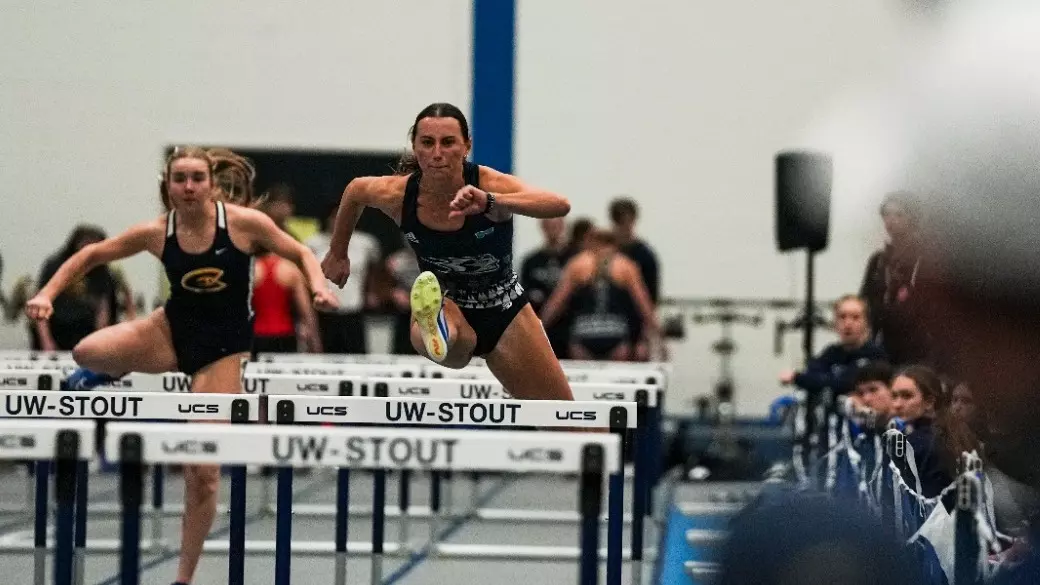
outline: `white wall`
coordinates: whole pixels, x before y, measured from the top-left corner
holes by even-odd
[[[629,2],[553,2],[519,0],[516,170],[527,179],[571,196],[574,215],[588,215],[605,222],[607,201],[616,194],[630,194],[642,202],[641,234],[657,249],[662,266],[663,296],[802,297],[804,254],[781,255],[774,251],[773,158],[776,151],[793,146],[829,146],[827,129],[817,120],[837,99],[859,90],[898,62],[915,30],[900,3],[889,0],[838,2],[819,0],[708,2],[704,0]],[[835,214],[830,247],[817,261],[818,293],[826,299],[857,289],[868,253],[880,243],[880,224],[873,208],[858,216]],[[771,360],[772,320],[759,331],[738,328],[738,405],[743,412],[761,412],[778,390],[774,377],[780,368],[797,362],[799,351]],[[673,351],[683,380],[671,406],[684,407],[692,395],[708,392],[717,364],[707,349],[719,329],[696,327],[689,342]],[[834,208],[840,207],[847,191],[861,186],[847,179],[860,160],[835,160]],[[522,225],[517,245],[522,248],[537,246],[539,236],[534,223]],[[798,340],[791,336],[788,346],[797,350]]]
[[[195,143],[255,146],[379,149],[405,148],[407,130],[419,109],[434,101],[452,101],[466,112],[470,104],[471,0],[329,1],[287,4],[276,2],[113,2],[101,3],[35,2],[6,7],[0,23],[0,119],[0,180],[3,211],[0,215],[0,250],[5,262],[5,289],[21,274],[36,274],[43,258],[57,248],[76,222],[94,222],[115,233],[158,212],[156,181],[165,145]],[[159,264],[143,254],[125,264],[134,283],[153,297]]]
[[[77,221],[91,221],[114,233],[157,212],[155,180],[163,147],[172,143],[388,149],[404,147],[406,129],[417,110],[431,101],[453,101],[467,112],[470,104],[471,0],[329,1],[314,3],[206,3],[108,2],[105,7],[57,2],[26,3],[6,9],[0,23],[0,116],[1,252],[5,261],[5,289],[21,274],[34,272]],[[916,31],[899,0],[752,2],[665,1],[631,2],[518,0],[516,170],[527,180],[564,192],[574,201],[574,214],[605,220],[606,202],[617,193],[632,194],[643,203],[642,233],[661,255],[665,296],[802,296],[801,255],[782,256],[774,252],[772,162],[775,151],[792,146],[830,146],[858,121],[851,104],[899,59]],[[880,226],[872,210],[865,215],[834,213],[831,246],[818,260],[819,294],[828,298],[856,288],[867,253],[880,242]],[[798,360],[796,336],[788,338],[791,353],[771,359],[771,320],[760,330],[737,329],[739,402],[742,412],[762,412],[776,389],[775,371]],[[670,405],[684,408],[691,396],[709,391],[717,362],[708,350],[718,328],[690,327],[690,341],[674,349],[681,379]],[[855,148],[837,149],[834,198],[837,212],[851,191],[880,188],[860,179],[865,162]],[[158,263],[144,255],[126,264],[132,277],[150,299]],[[538,244],[536,221],[518,223],[517,257]],[[868,136],[877,128],[856,128]]]

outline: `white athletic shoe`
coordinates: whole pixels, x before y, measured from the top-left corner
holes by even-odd
[[[432,272],[424,271],[416,278],[411,289],[410,300],[412,316],[419,327],[426,351],[430,358],[437,362],[443,361],[447,356],[448,350],[449,332],[443,309],[443,295],[437,278]]]

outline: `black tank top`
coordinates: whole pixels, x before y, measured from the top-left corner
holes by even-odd
[[[571,332],[572,338],[579,340],[602,339],[629,339],[632,319],[636,315],[635,304],[629,292],[611,280],[609,270],[613,256],[608,256],[600,261],[596,274],[590,282],[577,288],[572,295],[570,305],[573,321]]]
[[[483,214],[467,216],[462,227],[455,231],[438,231],[423,225],[418,218],[418,201],[421,170],[409,176],[402,207],[401,227],[409,244],[415,253],[421,270],[433,272],[437,277],[447,297],[452,299],[460,308],[477,309],[501,308],[508,309],[523,292],[518,276],[513,269],[513,218],[500,222],[491,221]],[[479,187],[479,168],[476,164],[464,163],[464,177],[467,184]]]
[[[182,315],[190,314],[214,321],[225,322],[231,320],[251,320],[253,316],[251,301],[253,266],[252,256],[238,249],[232,242],[228,232],[226,212],[223,202],[217,202],[216,229],[213,243],[208,250],[199,254],[186,253],[179,245],[176,234],[175,210],[168,213],[166,238],[161,259],[170,285],[170,294],[166,308]]]

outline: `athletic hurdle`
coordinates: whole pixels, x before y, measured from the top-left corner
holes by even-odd
[[[635,403],[562,401],[462,400],[370,397],[286,396],[269,395],[268,420],[276,424],[299,423],[371,424],[378,425],[408,424],[413,425],[474,425],[506,428],[518,427],[608,429],[624,440],[626,432],[637,430],[637,408]],[[440,545],[435,542],[441,517],[439,507],[439,471],[431,471],[431,524],[430,528],[431,554],[444,557],[553,558],[569,558],[568,552],[542,547],[536,551],[497,546]],[[608,582],[614,582],[609,576],[616,572],[620,575],[622,552],[623,459],[619,458],[618,484],[611,490],[611,498],[617,498],[617,516],[602,519],[608,522],[608,558],[615,557],[617,565],[608,569]],[[336,515],[337,529],[337,564],[346,554],[346,535],[349,471],[344,469],[338,476]],[[373,513],[373,547],[382,545],[382,533],[385,520],[384,509],[385,477],[383,471],[376,471]],[[402,544],[406,544],[408,509],[407,493],[408,471],[403,471],[401,504]],[[643,518],[636,513],[633,523],[633,547],[642,547]],[[642,570],[642,548],[632,548],[633,572]],[[524,452],[516,458],[554,458],[553,452]],[[289,479],[279,476],[279,495],[291,489],[291,474]],[[283,512],[280,501],[277,513],[281,519]]]
[[[313,374],[263,373],[248,366],[244,375],[246,391],[270,395],[293,395],[297,394],[447,399],[516,399],[496,380],[459,380],[420,378],[387,378],[337,375],[334,370],[309,369]],[[639,420],[647,435],[636,445],[640,450],[633,458],[635,467],[642,465],[647,484],[647,492],[655,484],[660,464],[661,436],[661,404],[663,389],[657,385],[647,384],[575,383],[570,385],[575,400],[582,401],[635,402],[639,408]],[[526,518],[517,516],[500,518],[522,521]],[[540,520],[536,517],[526,519]]]
[[[484,381],[476,385],[468,381],[440,379],[390,378],[344,378],[336,376],[297,376],[285,374],[263,374],[246,371],[247,388],[266,394],[269,401],[276,402],[284,396],[305,395],[314,398],[325,396],[355,396],[355,391],[369,397],[413,400],[412,408],[398,406],[400,415],[392,419],[375,417],[368,421],[351,421],[378,424],[446,424],[497,425],[488,419],[455,419],[455,410],[445,417],[440,409],[446,405],[461,404],[474,409],[477,402],[501,403],[502,408],[520,404],[530,412],[536,412],[539,403],[552,404],[556,401],[522,401],[514,399],[498,382]],[[644,557],[645,520],[649,515],[650,472],[655,442],[650,409],[656,406],[657,388],[618,384],[572,384],[574,399],[582,404],[614,405],[627,402],[636,408],[629,420],[635,422],[633,467],[631,559],[635,567],[641,567]],[[474,497],[472,514],[481,519],[506,520],[524,522],[576,522],[581,520],[576,514],[547,511],[500,510],[480,510]],[[556,427],[590,426],[589,422],[572,419],[570,412],[596,412],[595,406],[588,409],[574,407],[568,411],[567,419],[550,418],[558,412],[545,410],[545,415],[534,422],[510,423],[525,426]],[[316,504],[296,507],[295,514],[324,517],[337,515],[338,506]],[[409,514],[414,518],[427,517],[436,519],[438,510],[408,510],[407,506],[400,506],[399,518],[405,523]],[[529,553],[540,558],[559,558],[567,553],[545,549]],[[452,554],[482,554],[473,547],[452,549]],[[346,422],[330,410],[322,422]],[[432,492],[439,489],[439,477],[433,477],[431,483],[431,500],[440,500]],[[382,502],[376,501],[371,512],[380,516],[384,513]],[[605,428],[604,417],[597,415],[599,423],[590,425]],[[402,475],[402,495],[406,493],[407,475]],[[268,417],[272,416],[273,409],[268,408]],[[450,502],[450,492],[444,499]],[[352,513],[363,513],[360,508]],[[562,401],[573,406],[574,402]]]
[[[148,424],[111,422],[105,444],[105,456],[120,463],[123,486],[124,544],[121,561],[124,585],[138,584],[139,541],[134,530],[140,525],[141,479],[144,464],[193,464],[262,465],[280,467],[279,476],[291,478],[291,468],[308,467],[385,470],[486,471],[513,473],[547,472],[580,475],[579,498],[583,518],[580,539],[579,584],[588,585],[599,583],[599,520],[605,482],[608,487],[608,518],[615,519],[620,512],[621,499],[612,494],[621,483],[621,439],[614,434],[372,428],[321,428],[292,425],[242,426]],[[291,538],[290,527],[280,518],[276,531],[275,585],[290,584]],[[241,553],[232,552],[229,564],[229,585],[243,584],[244,563]],[[380,584],[382,556],[375,552],[372,559],[372,584]],[[619,546],[608,546],[608,567],[620,567]],[[244,547],[244,534],[233,532],[233,552]],[[337,566],[336,583],[346,583],[345,562]],[[611,585],[620,584],[620,570],[608,570]],[[189,449],[171,448],[186,441],[206,448]],[[552,457],[528,457],[527,453],[553,453]],[[282,513],[289,519],[289,499]]]
[[[601,385],[638,384],[654,394],[648,404],[649,445],[656,445],[645,454],[650,458],[649,470],[651,485],[657,485],[661,475],[663,440],[663,418],[666,382],[663,368],[654,367],[643,369],[633,367],[622,370],[602,367],[585,369],[564,369],[575,392],[580,388]],[[310,362],[290,362],[283,358],[295,354],[266,354],[268,358],[279,361],[246,363],[245,369],[246,391],[261,392],[266,378],[289,376],[341,377],[340,381],[310,379],[317,384],[327,384],[331,390],[337,384],[353,384],[358,390],[349,390],[355,394],[368,395],[373,378],[384,378],[381,373],[366,371],[367,366],[357,362],[346,363],[326,363],[323,359],[351,358],[353,356],[325,356],[321,354],[302,354],[304,358],[315,360]],[[473,381],[471,395],[490,392],[505,397],[509,396],[487,368],[478,364],[456,370],[448,369],[415,356],[388,356],[398,358],[402,361],[420,359],[427,361],[422,374],[401,392],[409,392],[419,397],[427,381],[439,374],[441,379],[465,379]],[[607,393],[614,389],[603,386],[602,390]],[[372,366],[381,370],[387,366]],[[462,395],[462,398],[479,397]],[[452,374],[460,373],[461,378]]]
[[[65,420],[74,419],[200,421],[241,423],[259,421],[259,398],[252,396],[225,394],[187,394],[135,393],[111,391],[57,392],[49,390],[0,390],[0,425],[6,425],[11,419]],[[71,481],[69,488],[75,497],[75,543],[72,555],[74,582],[78,585],[83,583],[83,559],[87,550],[88,474],[87,461],[80,461],[70,479],[56,477],[56,481]],[[47,484],[49,473],[47,461],[37,461],[35,502],[34,553],[38,559],[46,553]],[[244,484],[245,476],[233,474],[231,478],[231,497],[232,511],[239,506],[244,514],[245,500],[235,497]],[[119,542],[91,543],[90,550],[118,549]],[[161,537],[161,518],[155,517],[153,521],[153,547]],[[42,585],[44,576],[37,559],[36,584]],[[25,550],[15,545],[3,545],[0,552]],[[102,438],[105,424],[97,423],[95,427]],[[55,540],[55,549],[61,546],[61,541]]]
[[[54,466],[54,487],[57,504],[55,516],[55,552],[53,568],[55,585],[72,585],[75,573],[73,546],[77,480],[77,469],[95,456],[95,425],[88,421],[57,420],[47,421],[0,419],[0,460],[38,460],[41,470],[37,475],[39,488],[36,506],[36,526],[34,556],[34,584],[43,585],[47,558],[44,540],[48,515],[49,482],[50,466]]]

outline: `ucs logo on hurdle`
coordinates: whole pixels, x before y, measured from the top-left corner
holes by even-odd
[[[187,441],[169,442],[162,442],[161,446],[164,453],[171,454],[185,454],[200,455],[198,454],[212,455],[218,453],[219,448],[216,442],[210,441],[186,440]]]
[[[559,449],[532,448],[520,451],[510,449],[508,453],[511,460],[521,462],[562,462],[564,458],[563,451]]]
[[[0,450],[30,449],[36,447],[36,437],[32,435],[8,434],[0,435]]]
[[[336,416],[348,416],[348,406],[306,406],[306,413],[309,415]]]
[[[593,411],[558,410],[555,414],[557,420],[589,421],[593,421],[597,420],[597,413]]]

